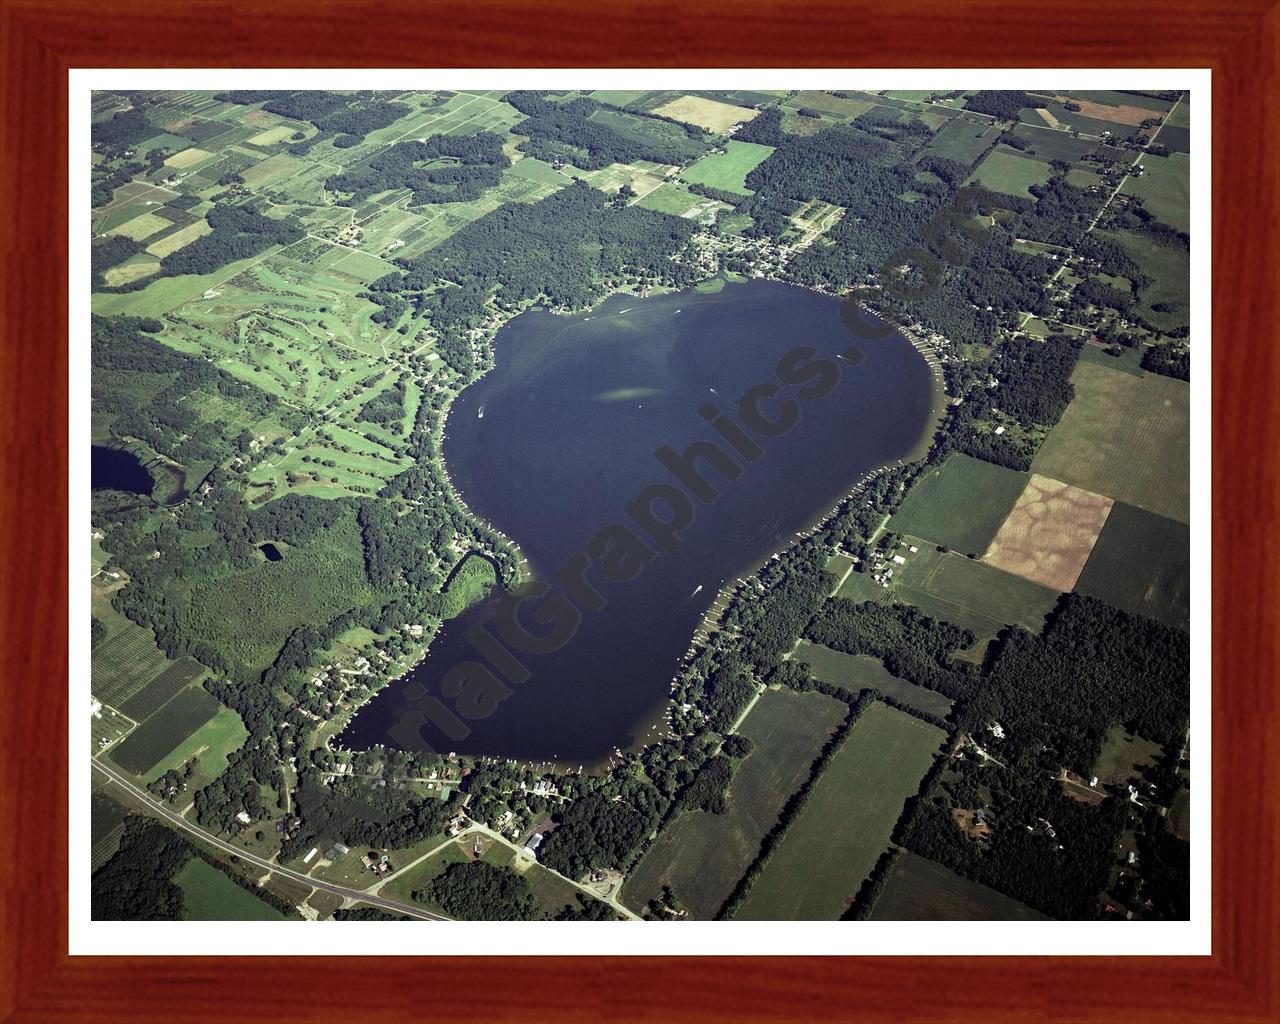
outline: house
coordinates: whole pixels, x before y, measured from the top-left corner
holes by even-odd
[[[892,561],[897,565],[905,565],[906,560],[903,556],[895,554],[892,558]]]
[[[540,845],[544,837],[544,833],[534,833],[527,841],[523,849],[526,854],[536,859],[537,855],[536,851]]]
[[[1002,435],[1005,431],[1005,426],[997,426],[994,432],[997,436]]]
[[[250,823],[252,819],[246,811],[242,810],[236,814],[236,820],[246,825]]]

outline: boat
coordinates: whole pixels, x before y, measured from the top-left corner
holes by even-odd
[[[697,595],[703,588],[703,585],[698,585],[697,587],[690,596],[692,597]]]
[[[482,405],[478,408],[477,418],[483,418],[484,412],[484,406]]]

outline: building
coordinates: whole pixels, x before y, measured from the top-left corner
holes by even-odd
[[[537,850],[540,845],[544,837],[544,833],[534,833],[527,841],[523,849],[524,852],[535,859],[537,858]]]

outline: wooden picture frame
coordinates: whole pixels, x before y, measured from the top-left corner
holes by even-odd
[[[0,47],[5,75],[0,197],[5,268],[0,374],[0,418],[5,446],[0,477],[0,535],[6,579],[0,601],[0,874],[0,1021],[332,1020],[347,1013],[366,1023],[460,1013],[473,1020],[1077,1020],[1280,1021],[1280,784],[1276,679],[1278,629],[1273,529],[1277,496],[1276,224],[1280,191],[1280,8],[1270,0],[1066,5],[928,0],[873,5],[746,1],[731,8],[576,3],[462,5],[281,0],[272,4],[0,0]],[[763,965],[749,958],[496,958],[74,957],[67,954],[67,688],[68,69],[79,67],[521,67],[869,67],[1207,67],[1212,69],[1214,331],[1213,396],[1213,951],[1207,957],[998,958],[792,958]]]

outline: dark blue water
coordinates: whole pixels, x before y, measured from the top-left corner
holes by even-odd
[[[91,490],[113,490],[145,495],[149,495],[153,491],[155,480],[134,454],[126,449],[92,444],[91,453]]]
[[[259,549],[268,561],[277,562],[281,561],[283,557],[277,546],[269,542],[259,545]]]
[[[467,630],[486,624],[489,637],[498,633],[490,603],[445,624],[424,661],[360,712],[338,741],[354,749],[376,744],[578,763],[594,760],[639,738],[664,703],[673,673],[699,621],[723,584],[764,560],[828,509],[865,471],[908,454],[931,422],[933,383],[927,364],[902,335],[857,339],[841,319],[839,301],[806,290],[771,282],[748,282],[709,296],[689,292],[643,300],[616,296],[588,317],[529,312],[514,320],[496,336],[497,368],[458,397],[448,418],[444,451],[452,480],[470,506],[517,542],[550,592],[518,609],[526,634],[562,634],[570,639],[549,653],[531,652],[515,626],[483,656]],[[680,479],[654,455],[664,445],[679,453],[697,441],[714,441],[741,475],[728,481],[704,460],[694,466],[719,496],[689,494],[697,478]],[[737,453],[704,416],[718,410],[739,426],[750,414],[740,400],[758,385],[760,417],[800,416],[785,433],[756,418],[743,439],[761,450],[754,462]],[[658,524],[680,513],[681,501],[693,521],[675,536]],[[581,557],[588,590],[556,572]],[[792,353],[782,373],[796,383],[779,383],[779,362]],[[644,493],[639,520],[627,508]],[[563,628],[581,610],[577,629]]]

